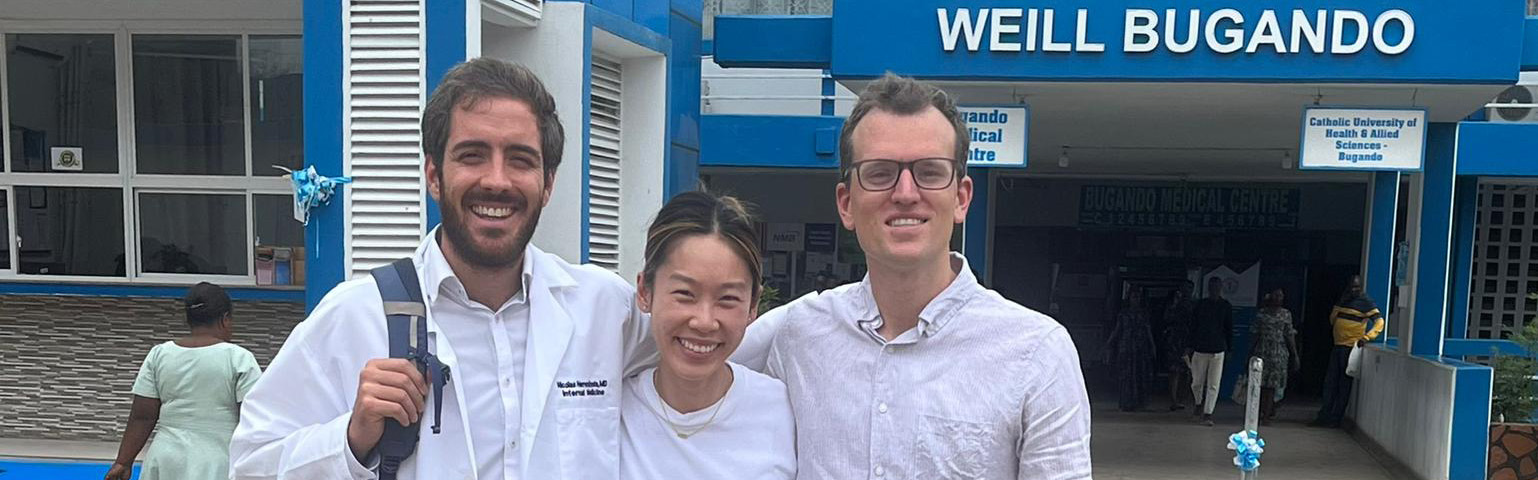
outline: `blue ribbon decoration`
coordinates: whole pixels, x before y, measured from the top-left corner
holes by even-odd
[[[1227,448],[1236,452],[1234,463],[1243,472],[1251,472],[1257,470],[1260,464],[1260,457],[1264,451],[1265,441],[1259,437],[1257,432],[1250,430],[1232,434],[1229,438],[1229,443]]]
[[[339,185],[351,183],[353,178],[347,176],[335,177],[326,177],[318,174],[313,165],[301,170],[291,170],[278,166],[273,167],[288,171],[294,190],[295,218],[307,226],[311,208],[327,204]]]

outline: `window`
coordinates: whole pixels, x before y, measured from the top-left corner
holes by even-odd
[[[136,35],[133,40],[134,107],[137,172],[151,174],[246,175],[242,85],[239,49],[240,38],[231,36],[192,36]]]
[[[229,275],[245,275],[248,271],[245,212],[245,196],[228,194],[194,194],[141,192],[139,196],[140,247],[139,251],[141,271],[145,273],[179,273]]]
[[[293,203],[291,195],[252,195],[252,206],[255,236],[253,240],[256,254],[256,284],[261,285],[303,285],[304,229],[293,217]]]
[[[80,173],[117,173],[119,164],[116,66],[113,36],[109,34],[69,35],[16,34],[5,35],[10,148],[10,172],[76,172],[54,168],[51,157],[53,148],[76,147],[80,149]]]
[[[9,202],[9,195],[7,190],[0,190],[0,240],[0,259],[0,271],[12,269],[12,251],[10,247],[10,225],[9,210],[8,206]]]
[[[46,275],[123,276],[125,269],[125,251],[122,196],[120,189],[105,188],[49,187],[17,187],[16,194],[17,236],[20,273]]]
[[[302,47],[301,38],[297,36],[251,36],[250,41],[250,94],[252,142],[252,173],[261,176],[276,176],[285,173],[271,166],[283,166],[290,169],[300,169],[303,163],[303,130]]]
[[[17,33],[0,35],[0,127],[5,141],[0,158],[0,279],[29,279],[190,283],[207,280],[230,285],[299,285],[303,283],[304,229],[293,218],[290,185],[272,165],[298,169],[303,161],[302,40],[292,34],[180,34],[164,29],[156,32],[74,33]],[[281,257],[280,277],[272,275]]]

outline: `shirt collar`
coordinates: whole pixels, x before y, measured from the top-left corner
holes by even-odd
[[[961,308],[971,297],[979,285],[964,256],[956,252],[950,252],[949,256],[952,269],[958,273],[948,286],[922,309],[919,315],[919,328],[922,335],[926,337],[936,335],[960,313]],[[857,308],[856,325],[872,332],[878,329],[884,324],[872,293],[868,272],[856,288]]]
[[[441,293],[447,289],[459,297],[468,298],[463,286],[448,263],[439,244],[439,227],[435,227],[416,251],[416,259],[423,283],[424,299],[428,305],[433,304]],[[526,297],[526,292],[530,291],[535,281],[535,265],[538,261],[537,249],[531,244],[524,249],[522,267],[522,290],[514,295],[508,302],[520,301]]]

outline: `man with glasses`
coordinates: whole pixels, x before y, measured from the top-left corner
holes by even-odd
[[[1053,319],[1012,302],[979,284],[962,256],[948,250],[954,226],[965,219],[974,186],[963,161],[970,145],[967,129],[953,101],[935,86],[888,74],[866,87],[846,121],[840,139],[842,181],[834,188],[842,224],[855,233],[868,261],[868,274],[861,282],[807,295],[761,316],[749,329],[733,360],[786,381],[796,419],[799,479],[879,478],[884,479],[981,478],[1090,479],[1090,412],[1076,350],[1066,330]]]

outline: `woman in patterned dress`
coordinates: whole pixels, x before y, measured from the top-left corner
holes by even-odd
[[[1187,346],[1191,319],[1193,314],[1194,303],[1189,300],[1191,285],[1187,282],[1171,294],[1171,300],[1164,314],[1165,329],[1163,333],[1165,341],[1164,346],[1166,366],[1170,379],[1169,383],[1171,404],[1168,410],[1175,411],[1184,409],[1181,399],[1185,392],[1189,391],[1190,379],[1189,360],[1185,352]]]
[[[1275,415],[1275,395],[1277,390],[1286,387],[1289,371],[1296,371],[1299,366],[1292,315],[1283,305],[1284,291],[1279,288],[1269,293],[1264,297],[1262,308],[1257,314],[1252,334],[1252,356],[1263,359],[1263,368],[1260,412],[1263,424],[1268,424]]]
[[[1145,410],[1149,395],[1149,387],[1156,350],[1147,313],[1142,307],[1141,291],[1133,291],[1120,313],[1109,339],[1115,366],[1118,370],[1119,406],[1122,411],[1141,411]]]

